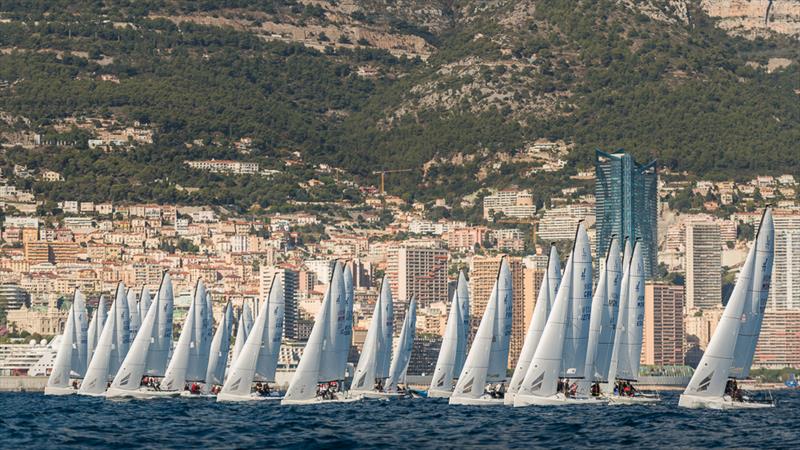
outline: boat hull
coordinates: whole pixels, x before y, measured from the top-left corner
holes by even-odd
[[[124,398],[147,399],[165,398],[176,397],[181,394],[177,391],[158,391],[143,389],[129,390],[125,390],[114,388],[109,388],[105,394],[106,398]]]
[[[562,394],[557,394],[552,396],[544,397],[531,395],[515,394],[513,407],[540,406],[557,406],[580,405],[597,405],[606,403],[606,401],[600,398],[587,397],[581,398],[573,398],[567,397]]]
[[[57,396],[72,395],[77,394],[77,390],[72,387],[58,387],[46,386],[44,392],[45,395]]]
[[[721,410],[738,409],[759,409],[775,407],[774,403],[762,403],[734,401],[728,397],[705,397],[682,394],[679,400],[678,406],[693,409],[717,409]]]
[[[631,397],[625,396],[610,395],[610,396],[605,397],[608,401],[609,404],[620,405],[631,405],[652,404],[660,402],[661,400],[658,396],[635,396]]]
[[[343,396],[338,396],[334,399],[323,399],[320,397],[304,400],[281,399],[281,405],[285,406],[296,405],[313,405],[333,403],[349,403],[361,401],[365,398],[360,395],[351,395],[347,394]]]
[[[430,398],[450,398],[452,394],[452,391],[431,390],[427,390],[427,397]]]
[[[281,400],[284,398],[281,396],[264,396],[251,394],[249,395],[238,395],[219,393],[216,397],[218,402],[237,402],[260,401],[270,401]]]
[[[360,396],[366,399],[374,399],[391,400],[408,398],[411,396],[407,394],[399,392],[389,392],[367,391],[352,392],[354,393],[351,395]]]
[[[449,405],[483,406],[504,406],[504,399],[500,398],[495,398],[485,395],[477,398],[467,397],[450,396]]]

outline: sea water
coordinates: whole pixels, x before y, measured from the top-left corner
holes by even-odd
[[[182,398],[114,401],[82,396],[52,397],[36,393],[0,393],[0,447],[20,449],[111,448],[296,448],[406,448],[410,449],[519,448],[573,449],[586,447],[601,448],[759,448],[800,449],[800,391],[781,390],[774,393],[779,405],[774,409],[728,411],[690,410],[677,407],[678,393],[664,393],[661,404],[644,406],[602,406],[532,407],[526,408],[449,406],[444,399],[419,399],[396,401],[367,401],[355,403],[284,407],[274,400],[239,404]]]

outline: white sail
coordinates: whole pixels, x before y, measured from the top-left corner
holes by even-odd
[[[377,379],[388,378],[388,367],[384,375],[381,366],[387,355],[391,358],[391,334],[388,341],[385,335],[386,325],[386,315],[392,304],[390,284],[388,277],[384,277],[379,297],[375,305],[369,328],[350,388],[353,391],[372,391]]]
[[[453,295],[445,331],[429,389],[429,395],[442,396],[449,396],[453,387],[453,379],[459,375],[466,355],[465,351],[467,336],[467,322],[463,318],[462,304],[468,306],[468,285],[462,270],[459,274],[457,287]]]
[[[133,341],[129,350],[107,393],[108,397],[123,396],[132,391],[139,389],[143,377],[146,373],[146,368],[149,352],[159,352],[160,341],[163,336],[159,335],[158,321],[160,316],[164,315],[160,302],[160,296],[150,306],[143,319],[140,329]]]
[[[285,310],[285,291],[280,277],[274,277],[268,296],[264,301],[253,327],[248,337],[248,344],[253,336],[253,340],[259,344],[255,376],[257,381],[274,382],[280,350],[283,329]]]
[[[254,318],[257,313],[258,305],[258,300],[255,300],[255,304],[253,308],[249,303],[244,303],[242,311],[243,315],[244,323],[246,334],[249,333],[253,326]],[[254,313],[254,309],[256,310]]]
[[[207,373],[208,364],[211,352],[210,353],[214,332],[213,302],[211,292],[207,290],[205,296],[206,301],[205,310],[205,316],[204,339],[201,341],[205,344],[201,351],[205,351],[208,356],[205,361],[206,371]]]
[[[273,382],[275,374],[279,352],[285,302],[284,291],[280,277],[274,277],[267,297],[260,308],[253,327],[239,356],[232,364],[230,373],[218,396],[219,400],[230,400],[249,396],[251,392],[251,385],[256,380]]]
[[[207,367],[208,354],[200,355],[203,345],[202,341],[205,331],[204,321],[207,317],[205,314],[206,302],[205,288],[202,281],[198,280],[193,299],[185,319],[181,333],[166,371],[162,385],[162,389],[169,391],[182,390],[187,381],[204,381]],[[204,359],[207,365],[201,364]]]
[[[585,366],[588,341],[593,278],[592,269],[591,249],[587,234],[579,232],[573,253],[573,265],[571,289],[567,311],[567,325],[562,352],[562,358],[561,376],[567,378],[583,378]],[[580,224],[581,229],[584,224]]]
[[[233,317],[231,304],[227,303],[222,319],[218,325],[212,341],[206,378],[205,388],[209,388],[213,384],[221,385],[225,379],[225,373],[227,366],[227,362],[230,345]]]
[[[734,351],[734,357],[730,371],[730,376],[739,379],[744,379],[748,377],[760,333],[770,287],[773,260],[774,228],[771,210],[766,210],[762,217],[759,229],[763,227],[765,231],[757,249],[757,257],[753,266],[752,279],[749,290],[746,295],[746,301],[742,312],[740,328]]]
[[[506,394],[506,403],[513,404],[513,398],[523,381],[539,343],[551,309],[555,299],[561,279],[561,267],[558,253],[556,247],[552,244],[548,262],[547,272],[543,277],[531,320],[521,351]]]
[[[565,267],[563,276],[540,340],[522,384],[515,396],[515,406],[522,406],[530,404],[530,397],[550,397],[556,394],[562,366],[562,357],[566,332],[568,325],[568,310],[570,306],[570,297],[574,295],[575,285],[575,280],[581,280],[580,276],[575,276],[576,269],[581,269],[579,261],[587,257],[581,253],[586,251],[588,236],[581,222],[576,232],[576,236],[570,256]],[[583,289],[583,285],[579,285],[577,289]]]
[[[155,314],[154,329],[150,335],[150,344],[145,365],[145,375],[156,377],[161,377],[165,375],[173,338],[173,318],[174,298],[171,277],[165,271],[155,299]],[[142,299],[150,299],[149,292],[143,289]],[[147,311],[148,314],[153,307],[151,304]]]
[[[105,323],[107,319],[107,309],[105,296],[101,295],[88,328],[87,335],[87,360],[91,360],[103,329]]]
[[[77,289],[74,294],[73,300],[65,326],[56,358],[46,386],[46,393],[48,388],[70,388],[70,377],[82,378],[86,371],[87,343],[86,334],[87,330],[86,319],[85,298]]]
[[[330,301],[322,301],[330,310],[328,316],[329,323],[326,327],[326,343],[322,352],[322,363],[320,369],[320,381],[332,381],[344,379],[344,372],[346,357],[342,352],[342,340],[346,338],[340,322],[345,320],[346,312],[346,293],[344,287],[343,265],[337,262],[334,266],[329,285],[325,295]]]
[[[403,324],[399,337],[397,349],[393,357],[390,368],[390,374],[386,384],[385,390],[388,392],[396,392],[399,383],[405,382],[406,374],[411,357],[416,329],[416,298],[412,296]]]
[[[506,256],[501,261],[496,281],[463,368],[450,399],[450,403],[455,404],[459,403],[461,398],[469,398],[476,399],[484,395],[486,384],[491,381],[501,381],[506,379],[506,368],[511,330],[512,296],[511,273]]]
[[[611,392],[615,383],[615,379],[626,380],[636,380],[638,376],[642,343],[644,308],[644,283],[643,258],[640,245],[637,241],[633,247],[629,263],[624,269],[620,290],[620,296],[619,313],[614,338],[614,342],[607,383],[603,389],[607,392]]]
[[[210,347],[211,334],[209,324],[209,313],[208,315],[209,302],[208,293],[202,280],[198,280],[197,286],[195,291],[194,330],[189,343],[189,358],[186,373],[186,381],[204,381],[207,369]]]
[[[140,319],[140,323],[144,321],[144,318],[148,312],[150,307],[151,301],[151,297],[149,289],[144,285],[141,290],[139,300],[137,305]]]
[[[458,327],[459,330],[453,374],[453,378],[457,378],[463,369],[464,363],[466,360],[471,327],[470,298],[469,286],[466,277],[462,271],[460,271],[459,277],[456,289],[455,299],[459,302],[459,315],[462,322]]]
[[[619,242],[616,236],[612,236],[605,260],[592,301],[589,335],[586,358],[584,383],[578,384],[582,394],[588,394],[588,387],[595,381],[608,381],[608,373],[613,345],[616,317],[618,311],[619,295],[622,273]]]
[[[133,341],[141,325],[141,318],[139,310],[139,306],[137,301],[135,292],[133,288],[129,288],[127,292],[127,301],[129,313],[130,333],[130,341]]]
[[[320,377],[323,354],[323,350],[326,344],[327,329],[329,325],[330,305],[331,300],[330,295],[326,295],[316,318],[299,363],[291,381],[282,403],[290,403],[301,402],[314,399],[317,393],[317,388]]]
[[[761,298],[769,288],[774,248],[774,229],[771,212],[768,208],[764,214],[755,241],[739,274],[733,291],[704,354],[679,402],[680,406],[692,406],[689,397],[710,398],[722,398],[734,361],[734,354],[743,325],[748,318],[744,309],[750,301]],[[756,286],[754,282],[759,281],[753,276],[757,273],[762,284]]]
[[[248,335],[248,331],[245,320],[245,313],[244,308],[248,308],[246,302],[243,307],[238,316],[237,329],[231,361],[236,361],[242,350],[247,340]]]
[[[354,288],[352,269],[349,264],[344,266],[343,275],[343,283],[342,287],[344,291],[344,314],[342,320],[338,321],[340,339],[337,339],[338,354],[337,359],[341,365],[337,369],[342,375],[342,381],[345,377],[347,361],[352,344]]]
[[[125,286],[119,282],[116,295],[93,356],[89,364],[85,378],[79,390],[79,394],[94,395],[100,395],[106,390],[107,384],[115,375],[126,355],[128,350],[130,334],[129,317]]]
[[[375,376],[378,378],[388,378],[390,373],[391,355],[393,344],[394,322],[394,306],[390,287],[384,291],[382,286],[380,302],[382,308],[380,326],[381,326],[380,341],[381,346],[378,355],[378,361]],[[390,284],[389,278],[384,276],[384,283]]]

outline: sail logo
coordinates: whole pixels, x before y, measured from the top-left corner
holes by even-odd
[[[129,384],[131,374],[129,373],[124,377],[122,378],[119,384],[121,385],[119,386],[127,386],[128,382]]]
[[[240,384],[241,380],[241,378],[238,378],[231,386],[231,390],[233,391],[237,390]]]
[[[697,389],[698,392],[705,391],[708,389],[711,382],[711,380],[714,374],[713,370],[710,374],[701,380]]]
[[[474,378],[470,378],[464,385],[462,389],[461,388],[461,392],[471,391],[474,383]]]
[[[544,372],[543,372],[531,382],[531,388],[530,386],[531,391],[537,391],[541,389],[543,384],[544,376]]]

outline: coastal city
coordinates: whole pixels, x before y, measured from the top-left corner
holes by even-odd
[[[290,373],[299,360],[323,301],[336,260],[352,261],[354,293],[353,339],[349,362],[357,363],[385,275],[395,303],[395,330],[398,334],[409,301],[416,299],[416,332],[407,375],[430,378],[437,360],[459,271],[467,273],[471,303],[470,336],[474,335],[491,294],[502,258],[507,254],[513,282],[513,316],[507,369],[515,368],[533,314],[552,242],[565,260],[580,222],[587,228],[597,278],[612,236],[629,235],[642,240],[646,280],[642,364],[643,373],[688,375],[699,362],[719,320],[757,229],[764,205],[772,205],[775,228],[774,269],[764,321],[753,362],[753,368],[780,369],[800,366],[800,213],[797,181],[793,175],[759,176],[744,182],[705,180],[658,168],[658,162],[636,163],[628,153],[597,151],[594,167],[578,171],[559,195],[538,206],[531,191],[513,187],[496,191],[483,190],[463,199],[460,207],[480,210],[478,221],[448,220],[446,212],[453,207],[442,198],[429,203],[411,203],[389,193],[392,179],[405,174],[387,171],[376,174],[374,184],[358,185],[349,180],[343,188],[357,189],[358,201],[343,201],[292,213],[237,214],[221,206],[158,204],[94,203],[77,198],[63,200],[43,214],[43,200],[18,186],[20,180],[35,178],[58,184],[63,178],[58,172],[17,166],[3,169],[0,191],[3,212],[0,275],[0,377],[48,376],[55,353],[48,342],[63,332],[75,289],[82,291],[91,310],[104,297],[112,301],[118,281],[137,290],[145,286],[155,293],[165,271],[171,276],[175,295],[175,337],[192,301],[194,287],[200,279],[211,294],[215,323],[220,322],[230,301],[235,311],[266,297],[274,278],[279,278],[285,290],[286,307],[279,366]],[[186,161],[192,169],[234,176],[270,176],[255,164],[224,160]],[[337,169],[320,163],[308,185],[330,180]],[[561,170],[568,162],[553,157],[538,170]],[[537,150],[550,156],[555,143],[541,143]],[[20,387],[13,378],[4,388]],[[115,145],[106,138],[95,145]]]

